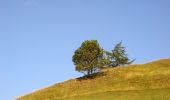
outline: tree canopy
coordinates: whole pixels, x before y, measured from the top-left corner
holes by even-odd
[[[103,55],[103,51],[99,44],[97,40],[88,40],[84,41],[81,45],[82,46],[78,48],[75,52],[72,59],[76,67],[76,69],[75,67],[76,71],[82,72],[88,75],[89,75],[99,70],[99,67],[101,67],[100,64],[100,60],[101,60]]]
[[[76,71],[81,72],[87,75],[90,75],[96,72],[100,71],[101,68],[112,67],[114,67],[124,65],[130,64],[135,60],[130,60],[127,54],[124,46],[122,46],[122,42],[117,43],[111,52],[105,51],[101,48],[97,40],[85,40],[81,45],[74,53],[73,57],[72,58],[73,63],[74,61],[75,69]]]
[[[116,45],[112,51],[112,52],[105,51],[107,58],[107,63],[106,63],[108,66],[115,67],[117,66],[130,64],[135,60],[130,60],[127,54],[126,55],[126,50],[124,46],[122,46],[122,42],[120,42],[117,44]]]

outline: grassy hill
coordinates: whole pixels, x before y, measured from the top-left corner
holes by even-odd
[[[90,79],[88,78],[81,78],[73,79],[60,83],[58,83],[44,89],[39,90],[30,94],[23,96],[17,99],[18,100],[170,100],[170,59],[164,59],[156,61],[145,64],[137,65],[133,65],[111,68],[104,69],[101,73],[94,75],[94,77]]]

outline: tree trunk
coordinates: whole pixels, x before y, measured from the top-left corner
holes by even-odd
[[[90,70],[87,70],[87,75],[90,75]]]

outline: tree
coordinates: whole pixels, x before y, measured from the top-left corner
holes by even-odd
[[[73,60],[75,67],[76,65],[76,71],[81,72],[82,72],[87,75],[93,74],[94,73],[99,70],[101,66],[100,63],[101,60],[103,55],[103,50],[100,46],[97,40],[88,40],[84,41],[81,45],[82,46],[78,48],[74,53],[73,57],[72,58],[72,62]]]
[[[120,42],[117,44],[116,45],[114,48],[111,53],[107,51],[106,50],[107,59],[110,59],[108,60],[110,61],[107,60],[108,64],[107,62],[107,65],[110,66],[114,67],[122,65],[131,64],[135,59],[130,61],[130,59],[129,59],[127,54],[126,53],[125,47],[123,45],[122,47],[122,42]]]

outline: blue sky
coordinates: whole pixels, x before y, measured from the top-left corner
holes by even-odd
[[[40,88],[72,78],[78,77],[82,75],[74,70],[74,66],[72,62],[72,56],[74,52],[84,40],[93,39],[98,40],[102,47],[107,50],[111,50],[120,40],[126,48],[130,58],[136,58],[135,63],[145,63],[153,60],[170,57],[170,0],[0,0],[0,100],[10,100],[16,97]]]

